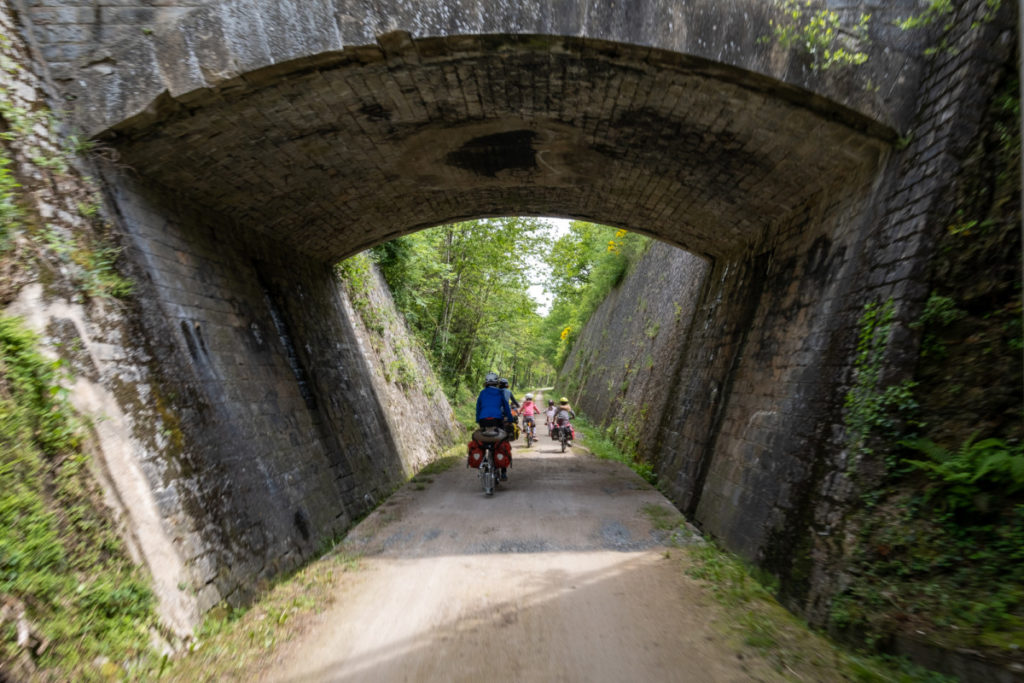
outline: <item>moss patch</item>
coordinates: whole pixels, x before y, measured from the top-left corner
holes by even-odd
[[[156,665],[150,646],[150,630],[156,626],[155,599],[146,580],[130,560],[104,506],[101,491],[89,473],[87,456],[79,447],[80,426],[72,414],[60,387],[62,364],[45,360],[35,351],[36,339],[15,319],[0,316],[0,478],[5,483],[0,489],[0,599],[6,615],[0,619],[0,671],[6,668],[26,674],[41,669],[63,680],[97,677],[98,670],[117,675],[139,675]],[[20,617],[33,633],[27,647],[18,644],[17,623]]]

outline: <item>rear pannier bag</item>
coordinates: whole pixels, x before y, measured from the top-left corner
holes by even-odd
[[[468,443],[468,458],[467,467],[479,468],[484,456],[484,446],[475,440]]]
[[[495,466],[505,468],[509,467],[511,464],[511,444],[506,441],[496,445],[495,454]]]

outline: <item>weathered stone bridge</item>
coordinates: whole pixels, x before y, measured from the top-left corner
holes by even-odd
[[[70,87],[81,127],[119,149],[122,161],[143,176],[320,259],[335,260],[408,231],[459,218],[512,212],[580,217],[643,231],[704,255],[736,254],[763,236],[766,228],[821,193],[843,194],[874,174],[884,150],[913,113],[918,54],[882,41],[902,37],[883,30],[866,68],[854,74],[811,70],[801,56],[786,54],[761,39],[773,35],[768,20],[779,12],[771,3],[643,2],[601,8],[576,1],[542,4],[527,10],[497,2],[451,7],[449,3],[220,2],[194,12],[175,23],[105,48],[102,60],[77,72]]]
[[[968,30],[985,3],[971,0],[958,9],[954,34],[961,51],[923,57],[924,36],[895,28],[892,19],[914,12],[917,2],[828,2],[852,24],[862,11],[873,13],[869,42],[846,41],[870,56],[863,66],[814,69],[809,55],[775,45],[770,21],[782,19],[779,7],[762,0],[631,0],[613,3],[560,0],[524,4],[498,1],[231,0],[109,8],[97,1],[92,15],[70,0],[31,0],[24,9],[80,128],[100,141],[108,160],[102,172],[152,308],[145,324],[165,363],[182,362],[174,381],[188,388],[175,399],[185,443],[151,479],[205,608],[274,568],[285,553],[295,562],[365,509],[365,494],[386,489],[398,476],[376,446],[387,426],[353,409],[368,399],[361,379],[353,375],[352,331],[340,309],[330,264],[384,240],[454,219],[511,214],[577,217],[649,234],[710,260],[710,271],[699,300],[679,302],[700,312],[685,354],[663,373],[678,389],[663,425],[665,475],[678,502],[733,548],[753,559],[815,546],[842,504],[841,397],[852,366],[856,321],[863,302],[893,297],[903,312],[920,301],[931,216],[940,215],[956,156],[957,126],[969,125],[978,79],[977,49],[998,37],[999,22]],[[824,550],[791,592],[809,596],[814,573],[827,572]],[[838,507],[808,511],[801,493],[813,487]]]

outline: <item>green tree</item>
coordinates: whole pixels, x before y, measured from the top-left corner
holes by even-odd
[[[557,368],[561,367],[581,328],[612,289],[620,284],[630,266],[643,254],[650,242],[648,238],[619,229],[583,222],[573,222],[568,233],[557,240],[544,259],[550,269],[547,286],[554,296],[553,306],[542,327],[541,344],[550,363]]]
[[[538,219],[520,217],[488,219],[446,225],[404,237],[373,249],[373,254],[393,292],[397,304],[429,353],[451,395],[466,383],[476,385],[483,373],[492,367],[507,374],[531,375],[540,351],[535,349],[526,331],[535,328],[538,320],[535,303],[527,294],[534,264],[538,262],[549,226]]]

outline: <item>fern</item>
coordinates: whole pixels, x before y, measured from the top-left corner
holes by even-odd
[[[939,484],[938,489],[931,491],[929,498],[941,492],[948,508],[955,509],[977,507],[978,496],[992,493],[1006,495],[1012,495],[1024,490],[1024,444],[1009,445],[1001,439],[990,438],[975,442],[976,432],[955,452],[927,439],[910,439],[899,443],[927,456],[928,460],[914,459],[905,460],[906,464],[923,471]]]

